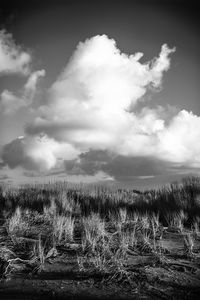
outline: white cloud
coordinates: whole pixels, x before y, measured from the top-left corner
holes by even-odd
[[[0,98],[0,110],[2,113],[6,115],[10,115],[14,113],[19,109],[22,107],[26,107],[31,104],[33,99],[35,95],[37,82],[38,82],[39,78],[45,76],[45,70],[37,70],[39,71],[32,72],[29,77],[19,96],[14,95],[11,91],[5,90],[1,93]]]
[[[113,149],[116,145],[123,138],[126,131],[130,131],[130,123],[134,122],[134,116],[128,112],[129,106],[135,105],[145,93],[150,84],[157,87],[162,78],[163,72],[169,68],[169,55],[175,49],[169,49],[166,45],[162,47],[160,56],[152,62],[148,62],[143,64],[139,62],[142,54],[138,53],[129,56],[120,52],[117,48],[115,41],[104,35],[102,36],[96,36],[79,44],[70,61],[57,80],[52,86],[49,91],[49,101],[47,105],[40,108],[39,115],[31,125],[27,128],[27,132],[32,133],[44,132],[58,140],[66,141],[74,145],[83,151],[89,148],[98,149]]]
[[[52,139],[45,137],[47,136],[38,137],[38,136],[33,138],[25,137],[20,137],[7,144],[3,147],[2,154],[2,158],[5,164],[7,164],[10,168],[14,168],[20,166],[28,170],[34,170],[45,171],[49,170],[54,167],[57,163],[60,157],[74,159],[79,153],[71,145],[67,144],[63,144],[59,143]]]
[[[70,61],[58,79],[53,85],[50,91],[52,95],[53,104],[57,109],[59,114],[59,108],[63,106],[79,106],[87,112],[87,108],[91,108],[95,113],[95,109],[101,109],[105,113],[118,112],[134,104],[145,94],[148,85],[159,86],[162,78],[163,72],[168,70],[170,62],[169,54],[175,51],[175,49],[169,49],[167,45],[163,45],[159,57],[152,62],[148,62],[142,65],[139,61],[143,54],[139,53],[129,56],[120,52],[116,46],[115,41],[104,35],[102,36],[96,36],[79,44]]]
[[[45,71],[43,68],[42,70],[38,70],[32,73],[31,74],[26,83],[24,87],[25,93],[26,93],[28,98],[32,98],[35,92],[37,83],[40,77],[44,77],[45,75]]]
[[[71,59],[59,77],[48,91],[47,104],[38,109],[38,116],[26,129],[27,136],[19,143],[23,153],[20,164],[28,168],[32,166],[40,168],[49,169],[56,165],[60,158],[64,160],[75,159],[80,153],[92,150],[105,150],[114,154],[129,157],[151,157],[175,163],[179,163],[189,166],[200,167],[200,117],[183,110],[166,122],[162,109],[151,109],[147,107],[138,113],[134,112],[134,107],[144,94],[148,91],[148,87],[159,88],[162,83],[163,73],[170,68],[170,60],[169,56],[175,49],[170,49],[164,44],[158,57],[149,62],[143,63],[139,61],[143,54],[127,55],[122,53],[117,49],[115,41],[104,35],[94,37],[79,44]],[[11,167],[15,167],[10,162],[4,151],[4,161]],[[38,140],[40,134],[46,135],[45,142]],[[27,85],[34,86],[34,76]],[[10,149],[12,142],[6,149]]]
[[[193,167],[200,167],[200,116],[197,116],[192,113],[185,110],[182,110],[172,119],[168,127],[167,127],[162,131],[158,134],[159,141],[158,146],[158,153],[163,159],[168,160],[175,162],[184,163],[189,165]]]
[[[6,89],[1,93],[0,98],[0,109],[4,114],[8,115],[16,112],[19,108],[24,107],[30,105],[34,97],[36,90],[36,85],[39,78],[45,76],[45,70],[41,70],[35,71],[31,73],[30,67],[31,59],[32,59],[30,54],[22,50],[21,47],[16,45],[12,37],[12,34],[8,33],[4,30],[0,30],[0,75],[11,74],[18,74],[26,76],[30,76],[29,77],[25,85],[19,93],[19,95],[14,95],[14,93]]]
[[[19,46],[17,46],[13,40],[12,35],[8,33],[7,34],[5,30],[0,30],[0,75],[2,74],[19,73],[17,74],[28,75],[30,71],[30,69],[31,55],[27,52],[22,50]]]
[[[24,106],[24,100],[16,96],[11,92],[7,90],[5,90],[1,93],[0,98],[0,111],[2,111],[5,115],[9,115],[15,112],[20,107]]]
[[[167,71],[169,69],[170,65],[169,54],[175,52],[175,48],[171,49],[170,50],[166,44],[163,44],[161,50],[158,60],[157,58],[153,63],[152,69],[151,71],[153,79],[153,84],[155,87],[159,86],[161,82],[162,76],[163,71]]]

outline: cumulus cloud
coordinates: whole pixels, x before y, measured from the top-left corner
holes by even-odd
[[[67,172],[75,174],[87,174],[92,175],[102,171],[115,177],[122,173],[126,176],[126,172],[143,176],[151,176],[162,171],[154,168],[152,164],[156,164],[162,167],[168,162],[173,164],[178,163],[194,167],[200,167],[200,117],[190,112],[183,110],[170,117],[163,109],[151,109],[147,106],[138,112],[135,108],[136,104],[141,100],[150,87],[156,90],[161,87],[164,72],[170,68],[170,55],[174,52],[175,48],[170,49],[167,45],[162,45],[159,56],[147,62],[141,64],[140,59],[144,54],[140,53],[129,55],[120,52],[114,40],[104,35],[94,37],[79,44],[69,62],[48,92],[46,104],[38,108],[36,119],[26,126],[26,137],[21,140],[17,139],[4,147],[3,160],[11,167],[22,165],[27,169],[40,168],[49,169],[56,166],[59,160],[65,160],[65,165]],[[95,160],[87,159],[82,153],[96,153]],[[19,150],[16,154],[17,160],[12,161],[13,152],[15,148]],[[28,86],[35,86],[35,77],[29,80]],[[138,168],[144,168],[145,173],[137,171],[137,161],[139,163]],[[38,138],[42,135],[43,139]],[[101,158],[97,159],[98,154]],[[149,167],[145,168],[146,163]]]
[[[138,61],[143,56],[140,52],[129,56],[120,52],[116,45],[115,41],[104,35],[102,36],[96,36],[79,44],[71,59],[57,80],[52,86],[49,91],[49,100],[46,106],[40,107],[39,115],[31,125],[30,123],[26,130],[28,134],[36,134],[43,132],[61,141],[66,141],[74,145],[83,151],[89,148],[96,149],[108,149],[112,150],[126,138],[124,134],[130,130],[134,125],[135,116],[129,112],[129,107],[137,103],[147,90],[150,85],[157,87],[161,83],[163,72],[169,69],[169,54],[175,51],[175,49],[170,49],[165,45],[162,47],[160,56],[152,61],[143,64]]]
[[[164,128],[158,135],[158,140],[159,140],[158,144],[157,153],[164,159],[169,161],[182,163],[190,166],[200,168],[200,117],[192,113],[185,110],[182,110],[172,119],[168,127]]]
[[[34,170],[45,171],[49,170],[55,166],[59,158],[59,157],[66,158],[70,158],[72,159],[78,155],[78,152],[71,145],[67,144],[63,144],[59,143],[52,139],[50,139],[45,136],[31,138],[22,136],[5,145],[2,150],[2,161],[12,169],[16,167],[20,166],[28,170]]]
[[[11,91],[7,90],[5,90],[1,93],[0,98],[0,111],[4,113],[5,115],[9,115],[14,113],[19,109],[22,107],[26,107],[31,104],[33,99],[35,95],[37,83],[38,81],[41,77],[45,76],[45,70],[37,70],[39,71],[32,72],[29,77],[21,92],[19,93],[20,95],[18,96],[14,95]]]
[[[12,35],[13,34],[8,33],[4,30],[0,30],[0,75],[3,74],[17,73],[22,75],[26,75],[29,74],[30,70],[31,55],[27,52],[22,50],[21,47],[17,46],[13,40]]]

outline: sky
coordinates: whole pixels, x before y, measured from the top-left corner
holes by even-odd
[[[197,1],[151,1],[36,1],[7,1],[0,2],[0,183],[19,184],[62,180],[76,182],[97,182],[125,187],[151,188],[176,181],[180,181],[182,177],[200,174],[200,132],[199,71],[199,27]]]

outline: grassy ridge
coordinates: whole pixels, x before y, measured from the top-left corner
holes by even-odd
[[[99,213],[102,218],[109,218],[110,214],[117,214],[120,209],[126,209],[128,216],[136,212],[140,214],[159,214],[159,221],[166,226],[170,215],[176,215],[184,213],[187,217],[185,221],[187,226],[191,226],[194,221],[200,217],[200,177],[184,178],[181,184],[172,184],[169,186],[165,186],[157,190],[148,190],[142,193],[135,193],[135,191],[122,189],[109,189],[104,187],[94,186],[89,188],[86,186],[65,184],[61,183],[31,186],[27,185],[21,188],[15,189],[6,189],[0,188],[0,217],[11,216],[18,206],[22,209],[29,209],[39,213],[43,212],[45,207],[50,207],[53,200],[59,214],[64,214],[68,210],[67,206],[71,206],[71,211],[77,205],[79,206],[81,215],[87,216],[93,213]]]

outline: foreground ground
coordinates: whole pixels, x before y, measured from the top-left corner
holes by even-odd
[[[77,254],[81,249],[81,244],[77,243],[69,243],[68,245],[57,247],[57,251],[45,259],[40,272],[33,272],[35,265],[31,265],[31,260],[19,259],[19,253],[15,255],[5,247],[1,247],[1,258],[10,255],[10,265],[6,274],[0,281],[0,298],[3,299],[65,299],[77,299],[85,297],[89,298],[110,299],[197,299],[200,294],[200,242],[196,241],[194,248],[194,255],[189,257],[185,254],[183,237],[180,233],[172,232],[166,228],[161,242],[166,254],[158,256],[153,253],[137,253],[131,250],[127,250],[126,261],[123,262],[127,273],[120,273],[111,274],[102,272],[93,265],[90,266],[86,269],[81,269]],[[1,225],[1,234],[2,240],[6,238],[4,227]],[[31,239],[23,238],[23,242],[30,243]],[[6,267],[9,267],[7,262]]]

